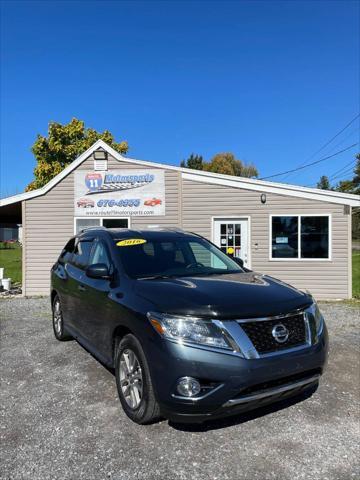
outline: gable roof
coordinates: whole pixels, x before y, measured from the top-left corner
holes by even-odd
[[[39,189],[5,198],[0,200],[0,207],[44,195],[74,170],[92,154],[96,150],[100,148],[105,150],[118,161],[135,164],[142,166],[159,168],[176,171],[181,173],[183,179],[204,183],[220,185],[247,190],[253,190],[261,192],[278,194],[321,201],[331,203],[360,207],[360,197],[356,195],[286,184],[271,182],[260,180],[189,169],[175,166],[134,159],[126,157],[120,154],[102,140],[98,140],[60,173],[44,186]]]

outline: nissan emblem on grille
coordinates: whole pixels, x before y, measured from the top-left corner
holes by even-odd
[[[284,343],[288,340],[289,336],[289,332],[287,328],[282,324],[278,324],[272,328],[272,335],[277,342],[280,343]]]

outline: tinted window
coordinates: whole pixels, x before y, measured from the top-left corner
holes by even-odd
[[[301,258],[328,258],[329,254],[329,218],[327,217],[301,217]]]
[[[102,242],[98,242],[95,247],[89,264],[91,264],[91,265],[100,263],[105,264],[110,270],[111,263],[107,250],[105,246]]]
[[[85,268],[88,264],[88,263],[93,242],[88,240],[87,241],[83,240],[79,241],[78,241],[75,247],[74,253],[71,261],[75,265],[81,268]]]
[[[298,258],[298,217],[292,216],[284,216],[282,217],[272,217],[272,258]]]
[[[240,266],[213,245],[203,239],[183,238],[168,240],[151,241],[138,245],[118,246],[117,251],[126,272],[130,277],[174,276],[186,276],[216,274],[239,272],[243,272]],[[116,243],[121,239],[116,239]]]
[[[61,263],[65,263],[69,261],[71,259],[73,251],[74,251],[75,243],[75,238],[72,238],[66,245],[60,255],[59,260]]]

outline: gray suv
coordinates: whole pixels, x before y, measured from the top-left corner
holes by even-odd
[[[315,389],[327,361],[328,339],[324,320],[314,299],[309,295],[266,275],[244,269],[239,259],[230,258],[209,241],[195,234],[170,230],[146,231],[95,228],[87,230],[69,240],[51,271],[51,295],[54,333],[58,340],[76,339],[107,366],[114,368],[120,401],[125,412],[133,421],[143,424],[151,422],[162,416],[176,421],[197,422],[221,416],[232,415]]]

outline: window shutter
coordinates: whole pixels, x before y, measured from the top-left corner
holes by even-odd
[[[106,171],[107,169],[107,161],[106,159],[102,159],[100,160],[94,159],[94,170],[97,171]]]

